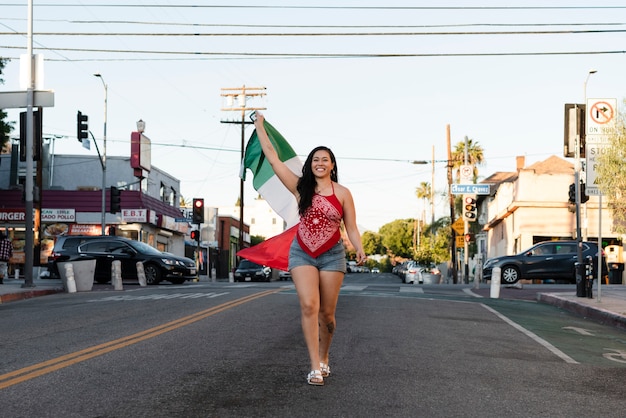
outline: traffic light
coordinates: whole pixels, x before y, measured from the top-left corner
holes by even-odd
[[[198,230],[192,230],[190,234],[192,240],[198,242],[200,241],[200,234]]]
[[[81,143],[83,139],[88,138],[88,117],[87,115],[83,115],[82,112],[78,111],[77,116],[77,138]]]
[[[569,193],[568,202],[572,204],[575,204],[576,202],[575,183],[573,183],[569,185]]]
[[[585,183],[581,182],[580,185],[580,199],[581,203],[585,203],[589,200],[589,196],[586,195]]]
[[[120,212],[121,208],[121,192],[117,187],[111,186],[110,189],[110,208],[109,212],[113,214]]]
[[[463,218],[468,221],[476,221],[477,217],[477,206],[476,195],[463,195]]]
[[[192,223],[199,224],[205,223],[204,222],[204,199],[198,198],[194,198],[193,200],[192,217]]]

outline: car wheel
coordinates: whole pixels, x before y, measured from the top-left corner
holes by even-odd
[[[99,284],[105,284],[109,282],[109,279],[105,278],[96,278],[95,281]]]
[[[161,280],[161,273],[159,267],[153,264],[148,264],[144,266],[144,270],[146,278],[146,283],[149,285],[154,285],[158,284]]]
[[[182,278],[175,278],[168,280],[173,284],[179,285],[184,283],[186,279]]]
[[[505,266],[501,271],[501,281],[506,284],[512,284],[516,283],[519,279],[519,271],[516,267],[512,266]]]

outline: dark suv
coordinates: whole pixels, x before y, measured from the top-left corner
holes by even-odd
[[[270,267],[263,266],[243,258],[240,262],[234,273],[234,281],[238,282],[241,281],[264,281],[269,282],[271,278],[272,272]]]
[[[83,259],[96,259],[95,282],[100,283],[108,283],[111,279],[111,270],[112,262],[118,259],[121,263],[121,273],[122,279],[137,279],[136,262],[143,262],[147,284],[157,284],[164,279],[175,284],[180,284],[187,280],[197,278],[195,262],[189,258],[181,257],[168,253],[162,252],[142,242],[121,237],[109,236],[68,236],[59,237],[48,261],[48,267],[51,277],[59,277],[57,263]]]
[[[512,284],[522,279],[563,280],[576,284],[575,264],[577,260],[577,241],[546,241],[538,243],[526,250],[516,255],[496,257],[488,259],[483,266],[483,278],[487,280],[491,279],[493,267],[501,267],[501,283],[506,284]],[[592,256],[593,271],[597,273],[598,249],[597,242],[582,242],[582,255],[584,260]],[[609,274],[604,255],[602,251],[602,276]]]

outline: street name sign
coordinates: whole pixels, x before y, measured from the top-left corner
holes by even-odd
[[[451,190],[452,194],[469,194],[486,195],[490,195],[490,184],[451,184]]]
[[[0,109],[22,108],[27,107],[27,91],[9,91],[5,92],[0,92]],[[54,91],[34,90],[33,93],[33,107],[54,107]]]

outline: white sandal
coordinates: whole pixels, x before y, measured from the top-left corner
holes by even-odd
[[[307,376],[307,382],[309,385],[313,385],[320,386],[324,385],[324,381],[322,373],[320,370],[312,370]]]
[[[323,362],[320,362],[320,369],[321,373],[324,378],[328,377],[330,374],[330,369],[329,365]]]

